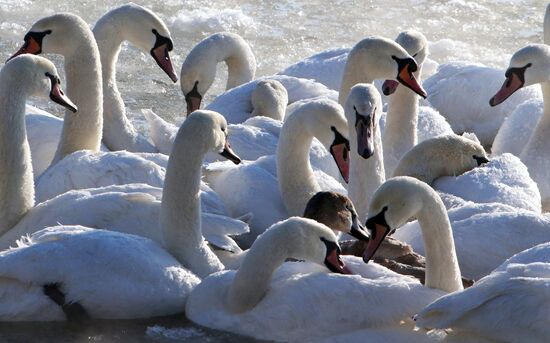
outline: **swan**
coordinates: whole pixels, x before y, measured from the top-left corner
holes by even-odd
[[[78,116],[70,111],[66,111],[59,143],[52,159],[40,163],[40,169],[47,167],[50,163],[54,164],[70,153],[84,149],[99,151],[101,141],[103,122],[101,68],[99,51],[93,35],[86,22],[76,15],[66,13],[62,13],[43,18],[34,23],[25,36],[25,43],[12,57],[25,53],[37,54],[42,53],[55,53],[62,54],[65,58],[65,67],[67,79],[67,94],[79,107]],[[41,156],[33,155],[35,160],[40,160]],[[74,44],[65,44],[66,40]],[[43,157],[49,159],[50,155]],[[37,169],[35,173],[41,172]]]
[[[200,281],[198,277],[182,267],[178,262],[157,244],[145,238],[116,232],[86,228],[81,226],[57,226],[44,229],[18,241],[17,247],[0,252],[0,321],[34,321],[75,320],[89,318],[119,319],[142,318],[179,313],[183,311],[188,294]]]
[[[348,273],[360,268],[362,263],[359,258],[346,258],[344,262],[340,261],[338,244],[333,232],[324,225],[310,219],[293,217],[275,224],[258,237],[249,251],[238,271],[226,271],[213,274],[205,279],[196,287],[188,298],[186,306],[186,316],[196,323],[208,327],[263,339],[279,341],[296,341],[316,339],[363,326],[377,326],[388,325],[388,321],[397,322],[414,308],[444,293],[439,291],[423,292],[422,286],[411,278],[399,276],[381,267],[368,266],[373,281],[357,275],[352,276],[327,273],[327,266],[332,272]],[[363,309],[377,306],[388,290],[381,285],[394,284],[393,295],[405,298],[400,307],[401,313],[388,309],[375,314]],[[308,263],[282,262],[289,257],[309,261]],[[413,291],[419,292],[418,297],[405,297]],[[337,315],[338,308],[343,309],[347,315]]]
[[[76,112],[77,108],[60,88],[60,80],[56,69],[52,63],[41,57],[26,55],[9,60],[0,72],[0,95],[2,121],[1,122],[0,167],[2,174],[2,181],[0,185],[0,192],[2,196],[0,202],[0,211],[3,221],[0,227],[0,232],[4,232],[16,224],[34,204],[33,170],[30,161],[30,149],[26,137],[24,118],[25,102],[27,97],[37,94],[43,94],[47,88],[51,100],[62,105],[72,112]]]
[[[125,106],[116,84],[116,64],[123,41],[129,41],[140,49],[149,53],[158,65],[170,78],[174,83],[178,80],[173,68],[169,53],[174,48],[170,32],[162,20],[153,12],[141,6],[131,3],[111,10],[101,17],[94,26],[93,31],[100,52],[102,68],[103,94],[103,114],[104,118],[103,135],[103,141],[110,150],[126,150],[136,152],[157,152],[156,148],[142,135],[138,133],[126,115]]]
[[[393,80],[386,80],[382,86],[383,94],[388,96],[387,112],[381,121],[382,143],[384,147],[384,166],[386,177],[390,177],[395,169],[401,158],[407,152],[420,141],[443,134],[452,134],[453,132],[450,126],[442,116],[431,108],[424,106],[419,107],[418,95],[403,87],[398,87],[398,82]],[[413,73],[418,81],[421,81],[424,63],[428,55],[428,41],[422,33],[412,30],[400,32],[396,40],[408,53],[414,57],[418,64],[418,70]]]
[[[332,155],[344,179],[348,177],[347,138],[347,123],[340,106],[332,100],[318,99],[302,105],[284,122],[281,131],[276,156],[265,156],[253,162],[247,162],[235,167],[222,163],[211,164],[207,167],[206,178],[207,182],[221,198],[231,216],[237,217],[250,212],[253,216],[250,224],[250,235],[238,238],[242,246],[250,245],[257,236],[273,223],[286,218],[290,215],[302,215],[308,200],[321,189],[329,189],[346,192],[339,182],[320,171],[314,172],[308,157],[313,136],[318,138]]]
[[[186,101],[188,115],[195,110],[200,108],[202,100],[208,90],[211,86],[215,77],[217,64],[222,61],[226,62],[228,69],[228,77],[226,89],[230,89],[250,81],[254,79],[256,68],[256,59],[248,43],[240,36],[236,34],[227,32],[221,32],[208,36],[196,45],[189,53],[183,63],[180,75],[180,85]]]
[[[426,307],[415,316],[416,324],[419,328],[453,329],[448,334],[448,340],[454,339],[458,341],[466,339],[471,340],[475,338],[494,341],[523,342],[528,338],[529,342],[547,342],[550,337],[548,322],[550,315],[548,308],[550,296],[550,243],[544,243],[519,253],[507,260],[490,274],[477,282],[469,289],[444,296]]]
[[[531,44],[515,52],[510,61],[509,67],[505,73],[506,79],[501,88],[490,100],[491,107],[501,104],[510,96],[525,87],[540,83],[543,95],[543,101],[550,101],[550,82],[550,75],[547,68],[550,68],[550,47],[543,44]],[[539,189],[542,200],[542,209],[547,212],[550,207],[550,180],[548,156],[549,144],[548,139],[547,140],[550,115],[547,113],[549,106],[545,103],[544,108],[544,112],[527,144],[524,148],[520,155],[520,159],[527,166],[530,175],[537,184]]]
[[[459,267],[453,255],[451,229],[440,230],[432,220],[423,226],[426,231],[426,239],[432,242],[432,248],[444,244],[445,248],[428,254],[427,288],[414,279],[396,274],[376,264],[365,265],[358,257],[343,257],[343,261],[350,270],[360,275],[327,275],[326,270],[311,263],[287,263],[275,270],[289,254],[287,249],[296,247],[310,251],[314,250],[312,244],[322,251],[311,262],[322,263],[327,252],[318,236],[306,236],[305,229],[297,229],[297,223],[310,223],[308,219],[291,218],[273,226],[257,239],[238,272],[227,271],[211,275],[192,291],[186,305],[186,315],[193,321],[204,326],[263,339],[282,341],[311,340],[365,328],[374,329],[398,327],[401,320],[408,320],[411,311],[433,301],[445,293],[462,289]],[[388,180],[375,195],[372,203],[389,207],[386,213],[388,221],[397,228],[411,216],[423,214],[430,217],[439,212],[443,217],[435,223],[444,223],[444,208],[434,191],[427,185],[415,179],[402,177]],[[284,229],[291,237],[280,237],[278,245],[268,241]],[[333,238],[333,233],[323,225],[313,222],[315,226]],[[371,207],[373,217],[380,209]],[[367,222],[370,228],[374,219]],[[262,287],[258,287],[256,282],[261,283]],[[401,204],[408,204],[405,209]]]
[[[411,176],[428,184],[433,185],[434,181],[441,177],[450,175],[455,176],[460,175],[484,164],[490,162],[482,145],[470,139],[453,134],[451,135],[445,135],[429,139],[416,145],[411,149],[401,158],[394,171],[392,176]]]

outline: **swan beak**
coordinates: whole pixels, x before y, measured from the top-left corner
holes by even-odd
[[[523,87],[524,83],[524,74],[525,68],[522,73],[521,69],[519,70],[513,70],[509,69],[506,74],[506,79],[503,84],[500,90],[490,99],[489,104],[493,107],[503,102],[515,92],[519,89]]]
[[[202,97],[198,90],[198,85],[199,81],[195,81],[193,89],[186,94],[185,95],[185,99],[187,106],[187,115],[191,114],[194,111],[199,109],[201,104],[202,98]]]
[[[427,93],[417,81],[410,69],[411,64],[405,64],[398,73],[397,80],[402,84],[409,88],[414,92],[424,98],[427,98]]]
[[[29,37],[25,42],[23,46],[13,55],[6,61],[8,61],[22,54],[40,54],[41,52],[41,46],[36,39],[35,39],[31,36],[29,36]]]
[[[363,260],[366,264],[370,261],[382,243],[385,238],[389,233],[391,231],[389,227],[385,222],[384,216],[384,212],[382,212],[374,217],[369,218],[366,223],[367,229],[371,232],[371,236],[366,248],[363,254]],[[383,218],[379,218],[380,215]]]
[[[341,251],[339,246],[334,242],[326,240],[322,238],[320,239],[325,243],[326,249],[326,254],[324,262],[325,266],[332,272],[342,274],[353,274],[344,263],[341,259],[340,256]]]
[[[478,156],[474,155],[473,158],[476,160],[478,167],[482,165],[490,162],[491,161],[484,156]]]
[[[178,79],[173,67],[170,57],[169,53],[168,44],[165,43],[151,50],[151,54],[154,59],[158,65],[170,78],[174,83],[178,81]]]
[[[366,230],[359,222],[356,215],[355,214],[352,218],[352,225],[349,234],[355,238],[361,241],[368,242],[370,241],[370,236],[367,232]]]
[[[49,74],[47,74],[51,81],[50,99],[55,102],[65,107],[74,113],[78,110],[76,105],[67,97],[61,88],[60,83],[57,77]]]
[[[231,161],[235,164],[240,164],[242,161],[239,156],[235,154],[233,150],[231,148],[229,143],[226,138],[225,146],[224,144],[224,148],[220,154],[220,155]]]
[[[388,96],[394,93],[396,90],[399,84],[400,83],[394,80],[387,80],[383,83],[382,88],[383,94],[386,96]]]
[[[361,115],[356,112],[356,119],[355,126],[357,138],[357,153],[366,160],[374,154],[374,124],[373,115],[369,115],[367,116]]]
[[[349,153],[349,143],[342,143],[334,145],[336,144],[331,145],[330,151],[336,163],[342,177],[347,184],[349,181],[349,172],[350,168]]]

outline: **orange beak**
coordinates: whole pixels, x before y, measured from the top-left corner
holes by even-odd
[[[398,73],[398,75],[396,78],[399,82],[409,88],[414,92],[424,98],[427,98],[427,93],[417,81],[412,73],[409,69],[409,64],[405,64]]]
[[[22,54],[28,53],[29,54],[34,54],[36,55],[41,53],[41,46],[33,37],[29,37],[28,39],[22,47],[13,55],[6,61],[8,61]]]

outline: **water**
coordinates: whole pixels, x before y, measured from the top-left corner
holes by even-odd
[[[416,0],[384,0],[362,1],[338,0],[295,0],[278,2],[251,0],[204,1],[157,0],[153,1],[134,1],[151,9],[164,19],[171,31],[174,41],[173,62],[178,72],[186,53],[201,39],[214,32],[229,31],[242,35],[251,45],[258,61],[257,76],[270,75],[301,59],[328,48],[349,47],[367,35],[380,35],[393,38],[402,30],[412,28],[422,31],[431,43],[431,58],[441,63],[453,60],[464,60],[504,68],[512,52],[530,42],[542,42],[542,22],[546,2],[541,0],[460,0],[438,1]],[[242,342],[243,338],[195,327],[180,316],[137,321],[98,321],[84,327],[72,324],[0,324],[0,339],[4,341],[34,341],[38,336],[43,342],[74,341],[171,341],[175,340],[220,342],[235,341]],[[131,117],[139,121],[141,108],[151,108],[160,115],[171,120],[179,118],[185,108],[179,85],[171,83],[167,76],[158,68],[148,54],[127,45],[122,50],[118,67],[118,84]],[[92,26],[101,15],[111,8],[126,2],[111,0],[83,1],[55,0],[0,0],[0,60],[4,61],[21,46],[23,36],[33,22],[44,16],[67,10],[79,15]],[[218,79],[206,97],[205,104],[224,90],[225,82],[224,67],[220,67]],[[42,108],[61,116],[63,110],[45,101],[35,101]],[[54,60],[61,72],[63,62],[58,56],[47,56]]]

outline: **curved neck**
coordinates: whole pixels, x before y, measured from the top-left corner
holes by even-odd
[[[25,124],[25,103],[27,95],[25,88],[25,83],[9,79],[3,74],[0,78],[0,123],[0,216],[0,235],[10,230],[34,205],[34,187],[32,165],[29,145],[27,140]]]
[[[444,291],[451,292],[457,291],[463,289],[460,270],[456,254],[452,230],[446,210],[439,196],[433,191],[423,199],[423,209],[416,215],[422,231],[426,255],[426,279],[425,284],[427,287],[440,289]]]
[[[345,103],[350,91],[353,86],[359,83],[372,83],[374,79],[369,70],[368,60],[363,56],[362,50],[356,51],[352,49],[349,54],[344,71],[339,95],[338,101],[343,107]]]
[[[66,110],[60,141],[52,164],[56,163],[67,155],[80,150],[85,150],[99,151],[101,141],[103,124],[103,104],[100,55],[92,32],[87,28],[82,30],[82,39],[80,43],[74,50],[73,54],[65,56],[65,71],[67,82],[67,94],[79,108],[76,114]]]
[[[418,100],[418,96],[413,92],[401,84],[392,96],[389,97],[385,129],[383,138],[384,154],[384,164],[387,177],[391,176],[401,157],[417,144]],[[419,71],[415,75],[420,83]]]
[[[253,80],[255,73],[255,64],[254,57],[249,49],[236,41],[231,39],[220,40],[221,44],[216,50],[217,62],[225,61],[228,68],[228,76],[226,88],[228,90],[250,81]]]
[[[201,225],[200,185],[202,161],[209,148],[200,145],[200,140],[195,129],[190,125],[184,125],[180,129],[173,146],[173,152],[170,156],[167,167],[162,199],[160,222],[163,233],[164,244],[168,251],[183,265],[202,278],[214,272],[224,269],[223,265],[209,248],[202,235]]]
[[[281,130],[276,153],[277,157],[277,175],[282,198],[289,215],[302,215],[309,200],[313,195],[321,190],[313,172],[309,159],[309,153],[311,144],[314,136],[308,131],[306,126],[308,118],[300,113],[293,113],[285,122]]]
[[[139,135],[126,115],[125,106],[120,93],[117,88],[116,75],[116,65],[122,44],[126,39],[123,32],[117,26],[124,25],[119,22],[125,18],[114,17],[111,13],[111,18],[99,20],[93,30],[94,35],[97,42],[101,58],[103,89],[103,113],[104,117],[103,136],[103,140],[105,144],[109,149],[114,151],[121,150],[126,150],[134,152],[157,152],[153,145],[148,142],[145,138]]]
[[[376,130],[374,140],[374,154],[366,160],[357,153],[357,134],[353,124],[355,121],[348,118],[349,128],[350,145],[351,149],[350,154],[350,173],[349,182],[347,187],[349,196],[353,203],[360,219],[363,223],[367,219],[369,202],[374,193],[385,180],[385,176],[382,143],[378,124],[376,124]]]

